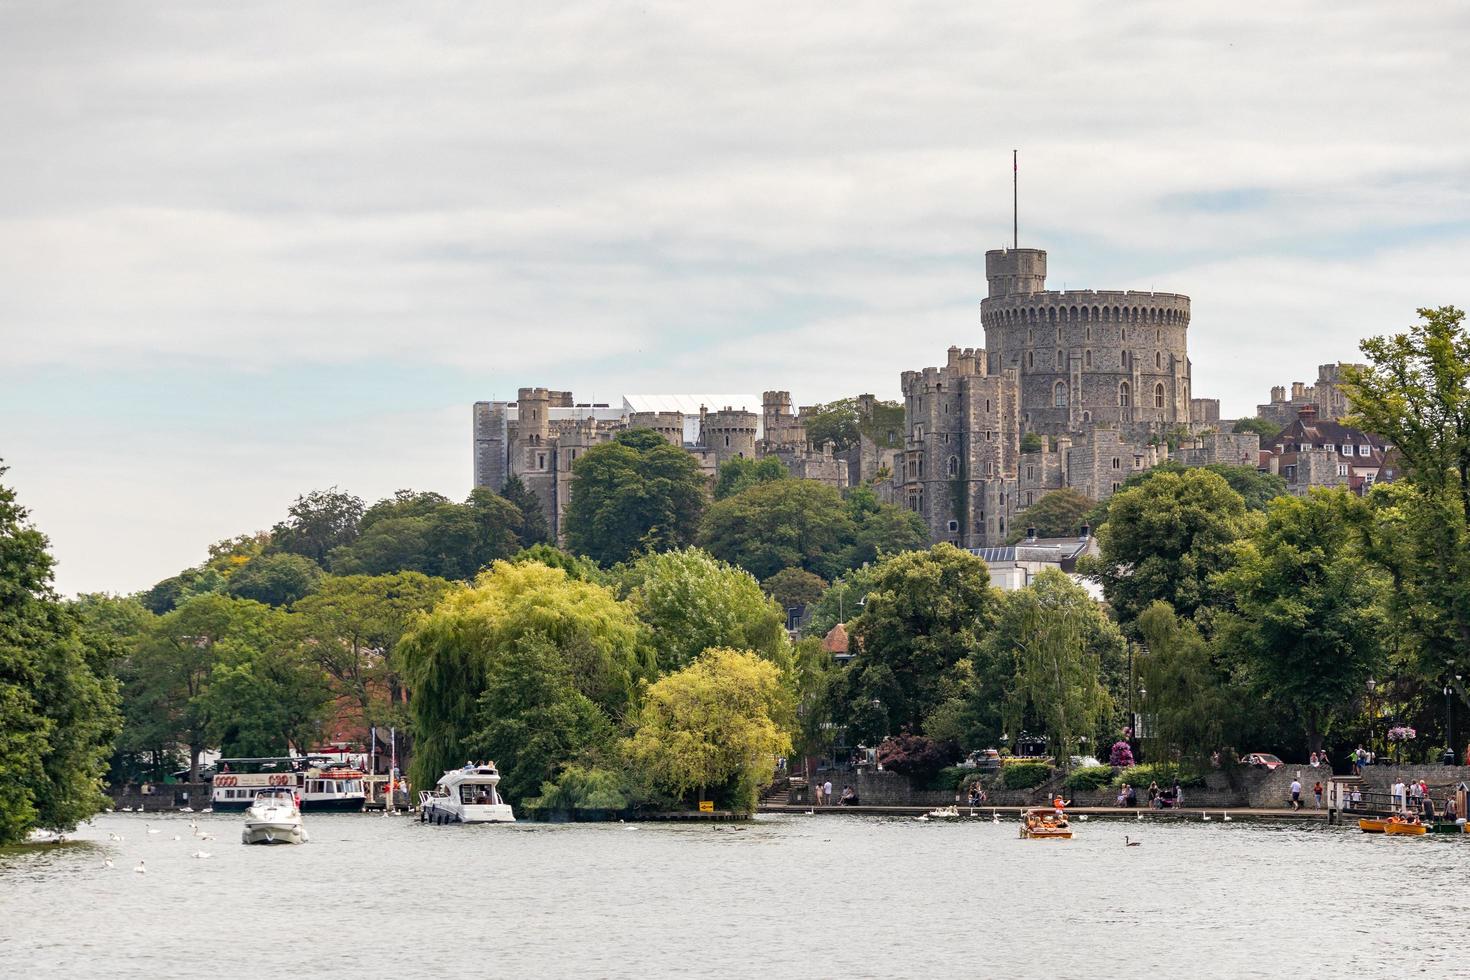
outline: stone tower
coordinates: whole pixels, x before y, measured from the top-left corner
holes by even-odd
[[[1099,423],[1114,425],[1128,438],[1141,438],[1190,424],[1190,366],[1186,349],[1191,300],[1180,294],[1131,291],[1045,290],[1046,253],[1039,250],[999,250],[986,253],[989,294],[981,306],[990,374],[1015,369],[1021,385],[1021,431],[1055,435],[1086,430]]]
[[[702,418],[702,442],[714,455],[717,466],[731,458],[755,459],[756,453],[756,441],[758,426],[758,419],[755,413],[726,406],[719,411],[705,413]]]

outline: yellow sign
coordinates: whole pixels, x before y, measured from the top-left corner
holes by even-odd
[[[714,803],[710,800],[701,800],[699,803],[699,812],[711,813],[714,812]]]

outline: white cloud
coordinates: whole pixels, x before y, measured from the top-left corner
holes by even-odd
[[[1357,337],[1401,325],[1418,302],[1465,302],[1470,252],[1470,124],[1459,57],[1470,34],[1470,10],[1459,4],[1421,5],[1411,17],[1383,5],[1309,2],[1223,6],[1073,1],[1025,7],[919,2],[555,5],[173,2],[144,5],[57,3],[0,7],[0,383],[47,371],[60,404],[100,373],[167,363],[198,371],[390,365],[483,373],[488,393],[534,382],[607,396],[626,390],[789,390],[803,403],[863,390],[895,395],[898,370],[940,362],[948,345],[979,346],[984,249],[1010,240],[1009,149],[1022,147],[1021,224],[1024,243],[1049,249],[1056,285],[1162,289],[1193,294],[1196,390],[1249,408],[1275,383],[1312,375],[1316,362],[1351,356]],[[383,482],[378,462],[319,452],[300,436],[326,425],[307,408],[297,428],[260,438],[247,491],[209,504],[170,497],[195,463],[163,452],[129,472],[135,521],[202,538],[243,525],[317,482]],[[96,486],[84,478],[101,436],[59,425],[51,443],[31,431],[0,446],[45,488],[48,529],[85,588],[133,577],[130,554],[98,555]],[[394,413],[406,461],[423,445],[465,447],[462,415],[440,433],[433,417]],[[145,444],[170,437],[132,405],[117,406]],[[465,465],[426,468],[416,486],[464,479]],[[153,417],[191,411],[138,395]],[[355,408],[360,425],[381,418],[379,403]]]

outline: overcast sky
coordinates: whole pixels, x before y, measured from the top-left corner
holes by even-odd
[[[1470,13],[1465,4],[953,2],[667,4],[0,2],[0,458],[57,553],[61,591],[135,591],[202,559],[211,541],[271,525],[299,492],[337,484],[371,500],[405,486],[461,497],[470,489],[470,403],[534,383],[605,401],[625,393],[790,390],[799,405],[865,391],[897,398],[899,371],[942,362],[948,345],[982,346],[983,251],[1010,241],[1011,148],[1021,148],[1021,244],[1048,249],[1052,287],[1157,289],[1191,294],[1194,392],[1221,398],[1226,415],[1249,413],[1273,385],[1315,378],[1316,364],[1355,357],[1358,338],[1407,326],[1416,306],[1470,303]]]

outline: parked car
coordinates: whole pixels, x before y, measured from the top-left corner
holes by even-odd
[[[1250,753],[1242,757],[1242,762],[1248,765],[1260,767],[1273,771],[1286,764],[1279,757],[1268,753]]]
[[[1073,755],[1069,759],[1072,768],[1093,767],[1101,766],[1103,764],[1095,757],[1090,755],[1080,756]]]

